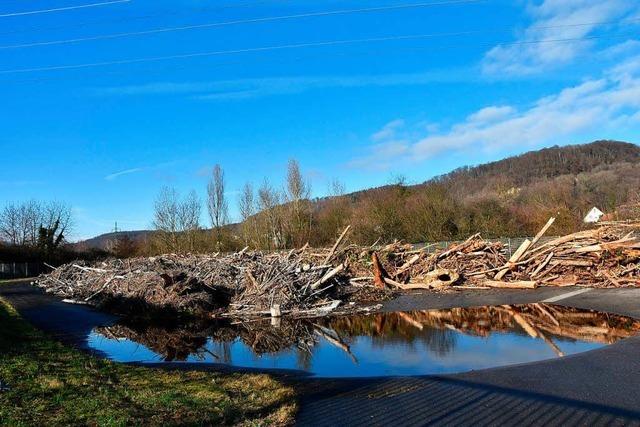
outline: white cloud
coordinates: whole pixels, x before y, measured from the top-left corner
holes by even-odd
[[[503,119],[515,112],[514,108],[510,106],[491,106],[482,109],[470,115],[467,120],[470,122],[479,122],[483,123],[492,122]]]
[[[132,96],[155,95],[189,95],[196,99],[203,100],[220,100],[253,98],[277,95],[301,93],[310,90],[337,87],[344,88],[402,86],[426,85],[435,83],[467,81],[476,78],[465,70],[441,70],[433,72],[378,75],[332,76],[300,76],[257,78],[195,82],[159,82],[137,85],[100,88],[92,89],[91,93],[102,96]]]
[[[399,129],[403,127],[405,123],[404,120],[399,119],[390,122],[384,126],[381,130],[373,134],[372,139],[375,141],[379,141],[388,139],[394,137]]]
[[[411,147],[409,142],[404,140],[391,140],[372,145],[370,148],[370,153],[366,156],[355,159],[348,163],[349,167],[360,169],[376,171],[386,170],[390,168],[398,159],[403,157],[408,154]]]
[[[570,142],[582,135],[594,135],[607,138],[613,131],[621,131],[637,126],[640,115],[640,55],[628,59],[613,69],[604,72],[601,78],[587,80],[552,95],[541,98],[526,108],[518,109],[513,106],[490,106],[476,111],[463,120],[441,131],[420,136],[407,138],[410,133],[405,130],[401,146],[393,141],[376,141],[367,156],[350,162],[355,166],[370,164],[391,165],[400,161],[420,161],[443,152],[478,150],[498,150],[516,146],[531,148]]]
[[[108,181],[112,181],[122,176],[136,173],[144,171],[144,168],[133,168],[125,170],[124,170],[113,173],[108,175],[103,178]]]
[[[545,0],[540,4],[530,3],[528,10],[532,22],[517,39],[518,44],[498,45],[486,53],[482,64],[483,72],[490,75],[526,75],[540,72],[570,63],[579,55],[589,50],[594,43],[588,39],[595,31],[605,26],[602,22],[609,22],[639,11],[637,3],[627,0]],[[578,38],[581,42],[526,43],[537,40],[565,40]]]

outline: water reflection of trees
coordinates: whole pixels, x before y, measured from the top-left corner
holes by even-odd
[[[608,344],[640,332],[640,322],[623,316],[544,304],[521,305],[431,310],[325,318],[308,320],[283,320],[272,324],[271,320],[242,322],[223,320],[175,325],[160,325],[129,320],[110,327],[97,328],[97,332],[111,339],[127,339],[146,346],[167,361],[185,360],[190,356],[214,360],[223,363],[232,363],[232,346],[239,340],[257,356],[281,353],[285,351],[295,352],[298,368],[309,369],[314,356],[314,349],[321,340],[336,347],[357,362],[357,355],[352,352],[352,344],[363,337],[369,339],[373,348],[381,351],[388,346],[410,346],[416,351],[424,349],[443,357],[455,350],[457,335],[462,334],[485,337],[493,333],[516,333],[543,340],[559,355],[564,355],[554,340],[576,340]]]
[[[430,351],[443,356],[454,350],[456,343],[456,334],[445,328],[429,328],[419,323],[417,313],[383,313],[364,316],[340,317],[324,321],[350,344],[354,338],[365,336],[369,337],[374,348],[382,349],[387,346],[395,346],[399,345],[410,346],[417,350],[419,346],[423,346]]]

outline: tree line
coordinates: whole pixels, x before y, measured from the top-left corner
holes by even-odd
[[[619,219],[639,209],[628,208],[640,205],[640,150],[636,145],[607,141],[578,146],[556,147],[526,154],[474,168],[465,168],[417,185],[409,185],[401,177],[383,187],[347,194],[339,181],[332,182],[327,197],[311,199],[311,185],[306,181],[296,160],[289,161],[283,184],[275,187],[266,178],[256,189],[250,182],[244,185],[237,200],[240,223],[229,225],[229,201],[226,197],[224,173],[219,165],[214,168],[208,187],[207,207],[212,229],[205,232],[198,222],[200,209],[194,192],[179,202],[177,196],[167,197],[165,188],[156,202],[156,227],[164,244],[155,251],[213,251],[236,250],[245,247],[270,250],[300,247],[307,243],[316,246],[329,245],[347,224],[352,226],[351,241],[361,244],[399,240],[411,242],[427,242],[463,239],[478,232],[488,238],[532,235],[552,216],[558,217],[552,231],[558,234],[572,232],[583,227],[583,217],[594,205],[608,213],[612,219]]]
[[[201,223],[203,205],[194,189],[185,196],[181,196],[174,188],[164,187],[155,200],[153,224],[156,232],[148,249],[152,252],[193,252],[234,250],[246,246],[263,249],[280,249],[301,245],[311,239],[313,216],[313,203],[310,199],[311,186],[304,178],[298,162],[292,159],[288,163],[284,186],[278,188],[265,179],[256,190],[250,182],[244,185],[237,200],[241,220],[240,224],[230,224],[229,205],[225,175],[221,165],[214,166],[208,182],[205,204],[209,219],[209,229]]]
[[[0,242],[5,242],[0,248],[0,258],[8,258],[12,261],[27,260],[39,260],[54,261],[61,257],[63,250],[73,226],[72,208],[67,204],[55,201],[45,202],[34,200],[20,202],[9,202],[0,212]]]

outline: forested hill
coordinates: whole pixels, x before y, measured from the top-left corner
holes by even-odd
[[[428,241],[458,239],[480,231],[485,237],[531,235],[551,216],[558,217],[552,233],[571,232],[583,226],[582,217],[595,205],[615,219],[624,207],[625,215],[636,215],[637,209],[628,210],[628,206],[640,206],[640,146],[631,143],[615,141],[598,141],[587,144],[548,148],[473,167],[464,167],[417,185],[392,185],[361,191],[344,196],[339,204],[335,198],[319,200],[316,205],[316,218],[321,224],[326,217],[326,225],[338,222],[332,210],[338,209],[354,227],[354,237],[363,242],[375,235],[387,240],[398,238],[410,241]],[[324,235],[324,230],[335,233],[335,229],[318,225],[315,233]]]
[[[457,187],[465,187],[470,191],[474,191],[478,186],[485,187],[497,181],[510,183],[515,186],[526,185],[541,179],[549,179],[564,175],[575,175],[592,170],[596,168],[620,162],[640,163],[640,146],[631,143],[616,141],[606,140],[579,145],[572,145],[560,147],[556,146],[526,153],[501,160],[472,167],[463,167],[455,170],[448,174],[435,178],[431,182],[440,182]]]

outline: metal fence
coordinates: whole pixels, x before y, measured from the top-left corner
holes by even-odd
[[[509,258],[527,238],[532,241],[533,237],[518,237],[516,238],[506,238],[484,239],[491,242],[499,242],[503,244],[505,253]],[[416,245],[417,249],[425,247],[428,254],[435,251],[445,249],[453,243],[462,243],[463,239],[458,241],[445,241],[428,243]],[[542,237],[538,244],[544,243],[557,237]]]
[[[51,270],[45,264],[36,262],[10,262],[8,263],[0,263],[0,280],[4,280],[24,278],[34,277]]]

